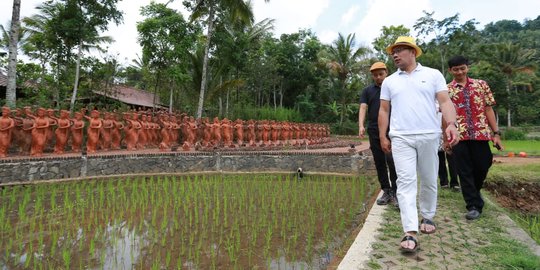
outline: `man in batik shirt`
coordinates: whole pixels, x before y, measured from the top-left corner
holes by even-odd
[[[461,183],[462,194],[466,203],[467,210],[466,219],[473,220],[480,217],[484,204],[480,191],[492,163],[493,157],[488,141],[493,141],[493,145],[499,149],[502,149],[500,134],[492,106],[496,104],[495,100],[489,86],[485,81],[467,77],[469,69],[469,60],[462,56],[455,56],[448,61],[449,71],[455,79],[448,84],[449,95],[456,108],[459,137],[459,143],[452,149]]]

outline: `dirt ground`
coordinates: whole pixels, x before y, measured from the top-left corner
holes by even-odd
[[[488,182],[484,188],[494,195],[497,201],[502,207],[518,211],[525,214],[540,214],[540,203],[538,203],[540,199],[540,183],[509,182]],[[540,163],[540,158],[501,157],[495,157],[494,159],[495,167],[497,163],[504,164],[515,164],[522,165],[527,164]]]

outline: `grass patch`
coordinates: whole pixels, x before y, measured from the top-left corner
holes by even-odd
[[[536,183],[540,183],[540,163],[532,164],[519,164],[495,163],[490,169],[488,174],[487,181],[492,182],[505,181],[503,182],[514,181],[531,182]]]
[[[502,143],[504,147],[504,151],[499,151],[490,143],[491,148],[492,152],[498,155],[506,155],[510,152],[518,153],[523,151],[530,155],[540,155],[540,140],[503,140]]]
[[[439,190],[438,205],[435,221],[441,228],[434,236],[419,235],[420,250],[418,257],[429,258],[422,267],[417,261],[406,256],[398,256],[394,262],[398,263],[398,268],[411,269],[418,267],[424,269],[435,269],[446,264],[451,269],[540,269],[540,262],[539,257],[533,254],[529,248],[511,237],[502,226],[498,216],[503,215],[505,210],[487,203],[481,218],[472,222],[466,221],[464,217],[465,211],[465,204],[461,193],[448,190]],[[377,240],[386,242],[388,246],[397,248],[402,232],[399,212],[389,208],[383,215],[384,223],[380,231],[390,240],[382,240],[380,236]],[[372,255],[368,266],[373,269],[377,265],[390,259],[391,254],[381,253],[385,256],[381,258]],[[435,262],[431,255],[444,253],[445,260]],[[474,265],[470,265],[470,257],[474,257]],[[439,244],[443,250],[439,250]],[[381,254],[379,249],[377,253]]]

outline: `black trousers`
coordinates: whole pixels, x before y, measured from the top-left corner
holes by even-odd
[[[489,141],[483,141],[468,140],[464,141],[460,141],[453,149],[454,160],[457,166],[458,175],[461,182],[461,190],[468,210],[475,208],[480,212],[482,212],[484,202],[481,196],[480,191],[482,188],[489,169],[492,165],[493,157],[489,145]]]
[[[382,190],[387,191],[393,191],[394,195],[397,189],[396,180],[397,180],[397,176],[392,156],[391,154],[387,154],[382,150],[379,137],[378,130],[368,130],[368,134],[369,138],[370,148],[373,155],[375,165],[379,182]]]
[[[456,167],[453,155],[449,154],[444,151],[438,151],[439,165],[438,175],[440,180],[440,185],[442,186],[450,184],[450,187],[459,186],[458,178],[457,173]],[[449,184],[448,177],[448,173],[450,176],[450,182]],[[446,167],[448,162],[448,168]]]

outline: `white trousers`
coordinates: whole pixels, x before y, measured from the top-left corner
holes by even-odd
[[[419,226],[418,213],[416,201],[418,190],[418,185],[420,188],[419,201],[420,213],[423,218],[431,219],[435,216],[437,201],[438,149],[440,137],[440,133],[429,133],[427,134],[395,135],[391,136],[392,151],[397,175],[397,196],[399,204],[402,224],[404,232],[417,231]],[[420,186],[416,181],[420,179]]]

